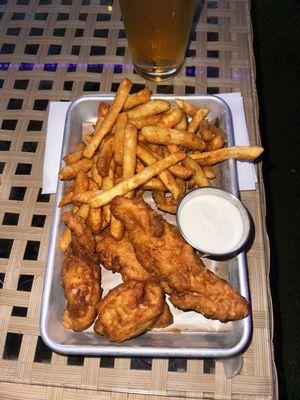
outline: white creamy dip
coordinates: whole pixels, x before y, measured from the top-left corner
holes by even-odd
[[[243,221],[238,208],[229,201],[224,198],[212,195],[202,195],[191,199],[182,205],[179,216],[180,220],[180,225],[183,233],[193,246],[207,253],[218,254],[226,253],[234,249],[239,243],[243,235]]]

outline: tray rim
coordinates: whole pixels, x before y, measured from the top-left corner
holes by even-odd
[[[49,337],[47,329],[47,318],[51,284],[50,286],[53,270],[53,258],[56,248],[56,240],[50,239],[49,247],[47,257],[42,298],[40,318],[40,326],[41,336],[46,345],[55,352],[68,355],[73,354],[83,355],[112,356],[144,356],[200,358],[219,358],[223,359],[237,356],[247,349],[252,333],[252,325],[251,306],[246,256],[244,251],[236,256],[237,261],[241,268],[238,268],[241,291],[242,295],[250,302],[250,314],[239,322],[243,325],[242,334],[239,341],[236,345],[227,348],[203,347],[178,348],[170,347],[159,348],[150,346],[136,347],[126,345],[120,346],[111,345],[107,346],[77,345],[62,344],[55,342]],[[206,94],[178,95],[172,95],[154,94],[151,99],[161,98],[172,101],[176,98],[188,100],[207,99],[219,102],[225,110],[230,136],[230,145],[234,146],[234,133],[231,110],[226,102],[218,96]],[[65,152],[67,146],[66,133],[70,127],[73,109],[81,102],[87,100],[112,100],[116,93],[105,93],[99,94],[82,95],[71,102],[66,114],[62,146],[61,155]],[[53,216],[49,238],[53,238],[56,224],[58,217],[57,208],[62,190],[63,182],[58,179],[53,210]],[[231,193],[240,198],[240,194],[238,185],[236,165],[236,160],[231,160],[230,177],[233,189]],[[61,156],[60,170],[64,164]],[[208,332],[203,332],[204,337]],[[214,334],[212,331],[207,334]]]

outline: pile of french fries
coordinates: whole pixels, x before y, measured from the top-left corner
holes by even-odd
[[[211,110],[207,108],[198,108],[187,100],[175,99],[177,107],[162,99],[151,99],[151,91],[147,88],[133,94],[129,94],[133,83],[126,78],[121,80],[119,87],[112,104],[101,102],[98,109],[98,117],[92,134],[83,132],[82,140],[76,147],[75,151],[63,157],[66,165],[59,173],[60,180],[73,181],[60,200],[59,207],[72,204],[72,212],[87,222],[94,234],[108,228],[113,237],[120,240],[123,234],[123,225],[110,212],[110,202],[115,196],[140,197],[145,190],[150,190],[158,209],[175,214],[178,202],[187,189],[197,186],[211,186],[210,180],[215,178],[212,166],[229,158],[253,160],[262,153],[263,148],[254,146],[226,147],[226,136],[219,127],[208,122],[206,118]],[[59,241],[60,250],[66,252],[71,242],[71,231],[67,227]]]

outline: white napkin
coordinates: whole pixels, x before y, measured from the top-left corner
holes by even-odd
[[[55,193],[57,184],[61,153],[63,135],[66,113],[71,102],[51,102],[49,110],[47,131],[45,153],[43,169],[43,183],[42,194],[48,194]],[[218,96],[226,101],[230,108],[232,113],[234,130],[235,142],[236,145],[249,145],[249,137],[245,117],[241,93],[218,94]],[[240,190],[255,190],[257,179],[254,166],[251,162],[243,162],[237,161],[238,182]]]

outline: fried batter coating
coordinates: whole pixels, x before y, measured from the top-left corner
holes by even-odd
[[[78,250],[75,246],[71,246],[66,254],[62,265],[61,278],[67,304],[62,316],[62,321],[64,326],[75,331],[81,331],[87,329],[94,322],[96,315],[96,306],[101,297],[100,280],[100,270],[97,262],[95,262],[95,258],[82,250]]]
[[[145,281],[150,278],[151,274],[147,272],[137,260],[133,246],[130,242],[127,234],[125,234],[121,240],[116,240],[107,232],[103,232],[97,239],[97,243],[96,250],[99,255],[100,261],[101,263],[106,269],[121,273],[124,282],[131,280]]]
[[[165,301],[162,314],[160,315],[155,323],[154,328],[164,328],[172,324],[173,322],[173,316],[170,310],[169,306]]]
[[[193,249],[182,237],[176,227],[167,223],[161,216],[157,214],[141,199],[128,199],[120,196],[113,199],[111,203],[111,210],[115,217],[123,222],[133,245],[138,260],[148,272],[153,272],[166,281],[166,286],[170,292],[170,300],[179,308],[186,310],[193,310],[199,312],[208,318],[217,319],[223,322],[244,318],[249,312],[249,306],[247,300],[240,295],[231,285],[208,270],[204,265],[201,259],[197,257]]]
[[[141,334],[151,329],[155,324],[159,317],[164,312],[164,294],[158,280],[149,280],[145,282],[136,281],[132,280],[121,284],[109,291],[107,295],[98,303],[97,307],[98,317],[95,323],[94,328],[95,332],[106,337],[112,341],[121,342]]]

